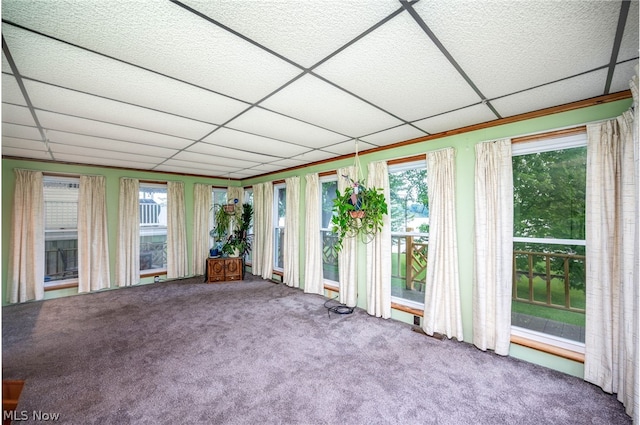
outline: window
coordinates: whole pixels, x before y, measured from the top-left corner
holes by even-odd
[[[562,341],[567,340],[584,343],[585,310],[585,285],[586,137],[585,133],[559,139],[517,144],[513,146],[514,214],[514,246],[513,265],[514,275],[512,299],[512,324],[515,334],[523,330]]]
[[[43,180],[45,233],[45,270],[44,283],[45,287],[59,284],[72,280],[78,280],[78,245],[77,218],[79,187],[79,177],[44,176]]]
[[[320,190],[321,202],[321,218],[320,227],[322,246],[322,254],[323,278],[331,283],[337,283],[339,280],[338,255],[335,249],[335,244],[337,239],[337,235],[331,231],[331,221],[333,213],[333,201],[336,197],[337,185],[337,176],[325,177],[320,180],[321,186]]]
[[[429,229],[429,212],[426,175],[426,160],[389,165],[390,203],[391,218],[392,284],[391,294],[395,301],[408,305],[424,303],[426,279],[427,253]]]
[[[167,184],[141,183],[139,187],[140,228],[140,270],[147,272],[153,270],[166,270],[167,234]]]
[[[219,235],[216,230],[218,223],[216,219],[216,214],[221,206],[227,204],[227,190],[223,188],[212,188],[212,204],[210,210],[211,215],[210,221],[212,224],[213,233],[210,232],[210,246],[216,248],[218,253],[220,253],[225,239],[225,235]]]
[[[284,184],[279,184],[274,186],[274,236],[274,269],[281,271],[283,271],[284,265],[283,258],[284,260],[284,241],[285,223],[286,201],[286,188]]]
[[[244,193],[244,198],[243,203],[250,203],[253,207],[253,190],[250,188],[245,188]],[[249,229],[250,241],[253,247],[253,240],[255,217],[255,211],[252,220],[251,225]],[[250,265],[252,262],[252,251],[251,249],[245,257],[245,262]]]

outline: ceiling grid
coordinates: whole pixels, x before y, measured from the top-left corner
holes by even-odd
[[[638,62],[638,1],[559,2],[544,0],[505,1],[307,0],[241,0],[217,3],[203,0],[119,1],[85,3],[77,0],[36,1],[2,0],[2,156],[24,158],[243,179],[353,153],[355,139],[361,152],[425,136],[628,89],[628,83]]]

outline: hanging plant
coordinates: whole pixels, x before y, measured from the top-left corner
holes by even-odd
[[[341,193],[336,190],[336,197],[333,201],[332,232],[337,233],[337,240],[334,246],[336,251],[342,250],[344,239],[357,236],[365,243],[370,242],[376,233],[383,228],[383,216],[388,213],[388,207],[382,188],[367,188],[360,182],[349,179],[352,184]]]

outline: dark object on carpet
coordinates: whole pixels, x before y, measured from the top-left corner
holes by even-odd
[[[223,285],[203,284],[200,277],[3,307],[3,379],[25,379],[17,410],[29,412],[27,423],[35,423],[32,412],[60,413],[58,424],[326,424],[341,423],[358,424],[631,424],[621,404],[612,396],[578,378],[521,361],[479,351],[469,344],[423,337],[404,323],[372,317],[357,307],[352,314],[327,317],[324,298],[247,275],[247,280]]]

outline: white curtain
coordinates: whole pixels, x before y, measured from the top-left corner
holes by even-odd
[[[454,337],[459,341],[463,341],[463,334],[461,314],[458,265],[455,196],[455,152],[452,147],[429,153],[427,157],[427,172],[430,218],[430,228],[428,250],[424,319],[422,327],[427,334],[441,333],[450,338]]]
[[[184,277],[188,275],[188,264],[187,252],[186,229],[185,203],[184,192],[184,183],[177,181],[171,181],[167,183],[167,278],[170,279]]]
[[[192,245],[192,250],[193,254],[192,263],[193,271],[195,275],[205,275],[206,260],[209,254],[209,250],[211,247],[211,239],[208,232],[213,228],[212,199],[212,189],[211,185],[199,183],[194,183],[194,211]]]
[[[252,271],[254,275],[259,275],[265,279],[271,279],[273,270],[273,185],[270,181],[265,183],[259,184],[253,186],[254,201],[254,240],[252,256]]]
[[[389,211],[383,217],[383,227],[381,231],[376,233],[372,241],[367,246],[366,268],[367,272],[366,280],[367,296],[367,312],[371,315],[387,319],[391,317],[391,229]],[[383,161],[368,163],[367,188],[382,188],[387,204],[390,205],[390,193],[387,163]]]
[[[83,176],[80,179],[78,202],[78,287],[78,292],[82,293],[104,289],[110,287],[109,255],[108,242],[106,194],[106,180],[104,176]]]
[[[343,242],[343,247],[338,256],[339,268],[339,302],[350,307],[355,307],[357,303],[357,240],[354,236],[350,238],[345,238]],[[345,176],[358,181],[356,167],[351,166],[337,169],[338,183],[338,190],[342,193],[350,185],[350,181]]]
[[[312,173],[305,176],[306,181],[305,194],[305,265],[304,292],[324,295],[322,255],[322,241],[320,231],[321,227],[320,218],[320,200],[319,177],[317,173]]]
[[[116,262],[116,285],[120,287],[133,285],[139,282],[140,274],[140,251],[139,196],[139,180],[131,178],[120,178],[120,184],[119,199],[118,238]]]
[[[8,301],[12,303],[22,302],[30,300],[40,300],[44,298],[44,253],[45,249],[44,238],[44,205],[43,176],[42,172],[18,169],[14,170],[16,179],[14,191],[12,220],[11,241],[9,245]]]
[[[638,254],[638,218],[640,214],[638,207],[638,158],[633,155],[638,153],[637,122],[630,110],[619,117],[602,123],[588,125],[587,167],[586,264],[585,380],[599,386],[606,392],[617,393],[617,397],[624,405],[627,413],[638,421],[638,345],[640,336],[638,330],[639,295]],[[637,111],[637,96],[633,106]]]
[[[508,355],[510,342],[511,314],[513,238],[513,184],[511,143],[509,138],[475,145],[476,160],[475,165],[475,242],[473,301],[473,344],[483,351],[490,349],[503,356]]]
[[[299,254],[300,221],[299,217],[300,205],[300,178],[297,176],[285,179],[286,191],[285,231],[284,238],[283,283],[294,288],[299,288]]]

